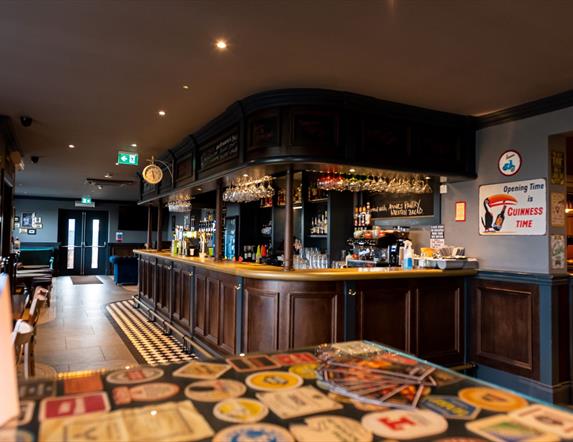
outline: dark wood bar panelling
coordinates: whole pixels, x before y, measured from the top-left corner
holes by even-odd
[[[170,319],[170,314],[171,290],[172,286],[171,282],[172,278],[171,279],[172,262],[168,260],[159,259],[157,260],[156,279],[156,284],[154,296],[155,305],[156,309],[165,315]]]
[[[243,348],[245,352],[252,352],[257,351],[266,352],[277,351],[279,348],[279,341],[278,337],[280,292],[279,283],[275,281],[252,280],[245,280],[243,314]],[[264,318],[267,320],[260,322],[256,318]]]
[[[207,271],[197,268],[195,272],[195,282],[194,280],[195,293],[194,300],[195,298],[194,315],[195,313],[194,324],[195,324],[194,333],[198,336],[205,336],[206,332],[206,320],[207,280]]]
[[[281,307],[282,313],[279,319],[279,347],[284,349],[289,348],[316,345],[321,343],[336,342],[342,340],[343,332],[343,283],[323,283],[293,282],[281,284]]]
[[[173,263],[173,276],[172,285],[173,283],[172,316],[173,320],[184,330],[189,333],[191,332],[191,318],[192,314],[191,307],[191,301],[193,278],[192,267],[181,263]]]
[[[357,333],[358,339],[373,340],[379,341],[401,350],[410,351],[411,313],[412,292],[408,280],[398,280],[394,281],[386,281],[383,285],[376,281],[361,281],[356,284],[357,300]]]
[[[462,279],[443,278],[419,285],[415,290],[415,333],[413,337],[413,347],[410,351],[424,358],[440,364],[449,365],[463,362],[464,358],[464,303],[464,283]]]
[[[355,281],[355,288],[345,295],[346,285],[345,281],[288,281],[252,279],[215,271],[164,258],[151,258],[147,255],[139,255],[140,277],[140,300],[154,309],[158,314],[181,332],[192,337],[215,354],[226,355],[240,352],[269,352],[344,340],[345,315],[355,314],[356,338],[373,340],[420,355],[433,361],[448,364],[464,363],[463,293],[464,281],[461,277],[427,278],[407,278]],[[345,297],[356,293],[356,311],[344,312]],[[154,287],[151,295],[148,287]]]
[[[472,300],[472,360],[501,370],[539,380],[539,287],[534,284],[506,282],[485,280],[475,280],[472,284],[471,296]]]
[[[357,338],[377,341],[414,354],[440,364],[452,365],[464,362],[464,345],[463,306],[464,280],[459,278],[441,278],[432,280],[416,279],[402,279],[387,281],[361,281],[356,284],[357,303],[356,314]]]

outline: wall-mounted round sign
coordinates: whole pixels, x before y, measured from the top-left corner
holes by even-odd
[[[506,150],[500,157],[498,163],[498,168],[501,174],[508,176],[512,176],[518,173],[521,167],[522,159],[520,154],[515,150]]]

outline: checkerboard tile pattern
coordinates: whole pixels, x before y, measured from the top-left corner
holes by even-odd
[[[132,352],[137,352],[134,356],[139,355],[140,362],[150,365],[158,365],[189,361],[198,358],[193,354],[188,353],[179,343],[174,337],[165,335],[160,327],[153,322],[149,322],[143,311],[134,307],[132,301],[127,300],[107,304],[106,309],[110,318],[114,321],[128,341],[126,343]]]

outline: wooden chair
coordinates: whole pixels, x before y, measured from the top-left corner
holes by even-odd
[[[34,334],[34,327],[24,320],[18,320],[15,325],[12,334],[12,342],[15,350],[17,367],[23,360],[23,367],[24,377],[27,379],[33,376],[34,372],[33,361],[33,354],[30,354],[33,348],[33,343],[32,342]]]
[[[27,378],[35,376],[35,365],[34,348],[37,329],[37,325],[43,305],[46,303],[48,290],[38,287],[35,292],[29,309],[23,320],[18,320],[14,329],[16,331],[18,326],[25,331],[26,336],[21,338],[26,340],[18,347],[15,346],[17,354],[17,359],[21,360],[23,354],[24,366],[24,376]],[[31,330],[31,335],[28,337],[28,330]]]

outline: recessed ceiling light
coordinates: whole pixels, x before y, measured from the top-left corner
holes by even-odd
[[[102,190],[104,188],[100,185],[98,185],[97,188],[98,190]]]
[[[186,84],[181,87],[186,90],[190,89],[190,86]]]
[[[136,143],[132,143],[131,146],[132,147],[137,147],[137,144]]]
[[[203,188],[199,187],[195,190],[200,191],[202,191],[202,189]]]
[[[159,116],[165,116],[166,114],[167,113],[163,110],[159,110],[158,113]]]
[[[74,144],[69,144],[68,147],[72,149],[76,147],[75,146]]]
[[[349,172],[353,173],[356,172],[356,169],[352,168],[348,170],[350,171]]]
[[[104,176],[106,178],[111,178],[113,176],[111,172],[107,172]]]
[[[245,178],[249,176],[246,172],[245,174],[244,172],[243,177],[245,177]]]
[[[228,46],[226,41],[223,39],[218,39],[216,43],[216,47],[220,50],[224,50],[227,49]]]

